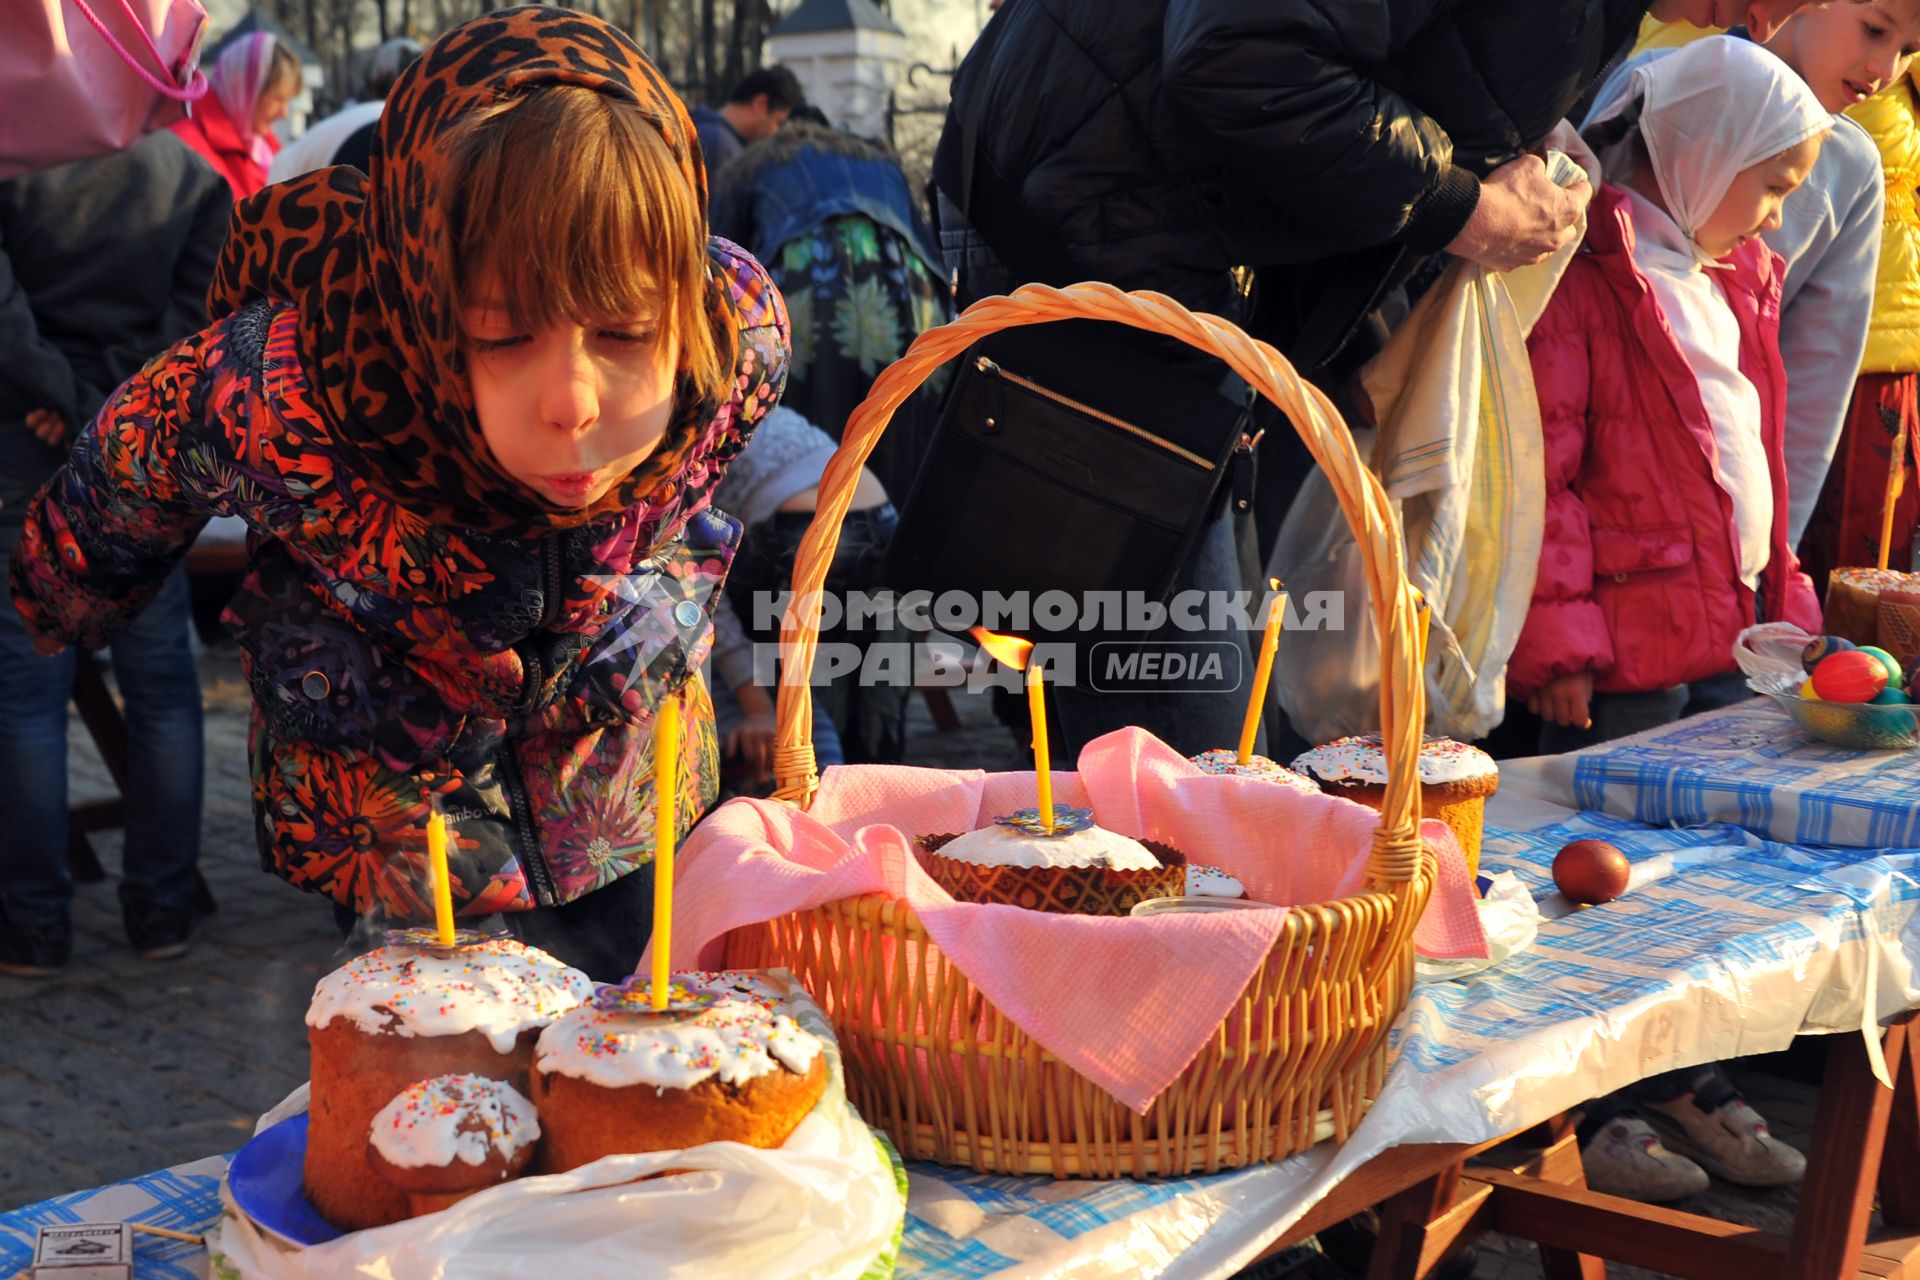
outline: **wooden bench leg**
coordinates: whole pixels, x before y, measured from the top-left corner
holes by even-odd
[[[1828,1055],[1813,1132],[1813,1140],[1783,1271],[1784,1280],[1852,1280],[1868,1226],[1895,1094],[1872,1075],[1865,1044],[1858,1034],[1840,1033],[1829,1036]],[[1908,1054],[1911,1013],[1890,1028],[1883,1041],[1887,1068],[1895,1081],[1910,1073]]]
[[[1894,1073],[1895,1086],[1879,1179],[1880,1201],[1883,1219],[1888,1226],[1910,1229],[1920,1228],[1920,1086],[1920,1060],[1915,1059],[1920,1047],[1920,1021],[1911,1021],[1889,1033],[1904,1036],[1902,1068]]]
[[[1572,1113],[1562,1113],[1548,1121],[1545,1127],[1551,1140],[1537,1161],[1537,1176],[1549,1181],[1582,1189],[1586,1187],[1576,1124]],[[1601,1258],[1542,1243],[1537,1245],[1544,1280],[1605,1280],[1605,1266]]]
[[[1465,1166],[1462,1161],[1386,1200],[1378,1206],[1378,1234],[1369,1262],[1366,1280],[1421,1280],[1464,1240],[1469,1240],[1483,1229],[1480,1220],[1491,1192],[1479,1186],[1462,1187],[1461,1176]]]

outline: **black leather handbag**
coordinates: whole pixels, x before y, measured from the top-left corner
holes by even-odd
[[[1120,324],[1067,320],[992,334],[966,352],[891,542],[883,576],[896,591],[1030,593],[1068,591],[1083,609],[1090,593],[1119,591],[1163,602],[1223,503],[1229,465],[1237,448],[1249,450],[1245,411],[1187,364],[1168,356],[1167,343]]]

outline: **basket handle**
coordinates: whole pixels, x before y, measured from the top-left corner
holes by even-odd
[[[1283,354],[1219,317],[1191,312],[1169,297],[1153,292],[1125,292],[1107,283],[1081,283],[1062,289],[1034,283],[975,303],[953,321],[925,332],[875,380],[867,397],[850,415],[839,447],[823,472],[815,515],[795,558],[792,604],[783,618],[774,764],[776,799],[807,808],[818,784],[812,741],[812,703],[809,679],[819,637],[824,584],[862,468],[898,407],[941,365],[959,356],[980,339],[1003,329],[1069,319],[1105,320],[1177,338],[1223,361],[1289,418],[1330,483],[1361,548],[1377,632],[1382,638],[1381,725],[1388,780],[1369,866],[1371,880],[1385,889],[1410,884],[1421,867],[1417,765],[1425,718],[1425,687],[1416,655],[1416,602],[1408,580],[1399,517],[1376,476],[1366,467],[1339,412],[1319,389],[1304,381]]]

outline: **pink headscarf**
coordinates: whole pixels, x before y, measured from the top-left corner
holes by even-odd
[[[276,39],[272,34],[255,32],[234,40],[223,49],[207,77],[211,91],[249,146],[253,159],[264,167],[271,164],[274,152],[267,139],[252,129],[256,106],[272,72]]]

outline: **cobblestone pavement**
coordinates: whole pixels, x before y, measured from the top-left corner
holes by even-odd
[[[118,833],[102,833],[94,842],[110,878],[80,888],[75,906],[76,946],[72,969],[52,981],[0,980],[0,1210],[238,1147],[257,1117],[306,1078],[304,1012],[314,981],[342,958],[326,904],[257,868],[244,749],[247,693],[231,648],[201,654],[207,710],[207,790],[201,868],[220,905],[186,958],[144,963],[133,956],[122,933],[111,873],[118,864]],[[938,734],[917,698],[910,718],[909,755],[915,764],[1019,768],[1009,732],[994,721],[983,697],[959,696],[960,729]],[[1776,1231],[1790,1225],[1795,1197],[1791,1189],[1755,1193],[1716,1184],[1711,1192],[1682,1207]],[[1779,1136],[1803,1145],[1813,1110],[1814,1088],[1750,1073],[1742,1081]],[[1494,1236],[1481,1244],[1481,1280],[1536,1280],[1542,1273],[1531,1245]],[[74,800],[112,793],[102,766],[76,719],[70,749]],[[1612,1265],[1607,1273],[1618,1280],[1657,1279],[1657,1273]]]

